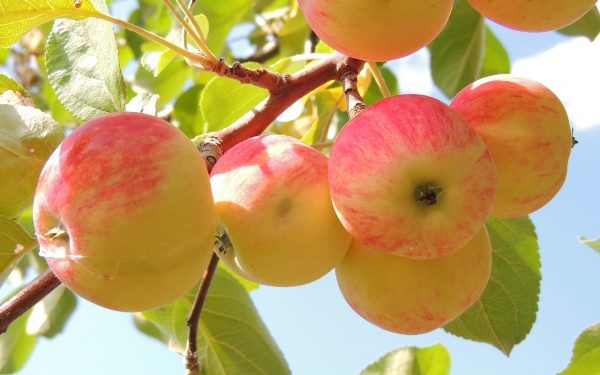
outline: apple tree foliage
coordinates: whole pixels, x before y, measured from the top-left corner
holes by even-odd
[[[37,252],[30,214],[33,191],[42,164],[71,128],[101,114],[126,110],[157,114],[168,119],[191,138],[225,128],[267,98],[268,91],[191,67],[181,56],[124,28],[116,28],[97,14],[109,14],[111,0],[0,0],[0,63],[5,74],[0,76],[0,286],[6,299],[20,290],[31,277],[47,267]],[[468,311],[443,328],[451,334],[495,346],[506,355],[527,336],[536,320],[541,277],[540,254],[534,225],[528,217],[510,220],[490,219],[487,223],[493,247],[493,270],[485,293]],[[198,0],[193,11],[212,52],[228,62],[245,61],[248,68],[264,67],[277,72],[290,73],[303,69],[309,62],[293,57],[304,53],[312,34],[295,0]],[[199,327],[199,352],[204,374],[264,373],[275,374],[291,373],[287,363],[254,306],[250,294],[258,285],[242,280],[220,266],[213,281]],[[448,98],[477,78],[510,71],[511,65],[507,52],[485,21],[465,0],[457,0],[445,30],[428,46],[431,57],[430,70],[435,83]],[[16,373],[26,362],[40,336],[51,338],[65,329],[78,300],[67,288],[60,287],[15,321],[0,338],[0,373]],[[270,125],[269,132],[292,135],[311,145],[331,140],[330,129],[339,129],[347,120],[341,86],[331,81],[308,95]],[[363,374],[449,374],[450,356],[442,344],[425,348],[407,347],[394,350],[364,369]],[[141,332],[165,343],[172,350],[184,352],[187,333],[185,320],[195,295],[191,293],[160,309],[133,314],[133,322]],[[172,41],[179,41],[183,32],[161,0],[130,0],[136,4],[127,21]],[[576,341],[571,364],[561,373],[565,375],[598,373],[600,360],[600,326],[588,327]],[[560,33],[594,39],[600,32],[600,16],[596,8]],[[373,79],[358,80],[367,105],[383,97]],[[384,64],[378,64],[386,83],[393,93],[403,92],[393,72]],[[321,41],[314,46],[317,53],[328,53],[332,50]],[[600,241],[581,239],[598,252]]]

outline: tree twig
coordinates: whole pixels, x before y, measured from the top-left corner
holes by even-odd
[[[49,268],[45,272],[40,275],[11,298],[0,306],[0,334],[5,333],[12,322],[27,311],[57,287],[60,285],[60,281]]]
[[[206,269],[199,287],[191,310],[187,318],[186,323],[189,329],[188,338],[185,354],[185,367],[187,371],[187,375],[193,375],[200,374],[200,367],[197,355],[197,335],[200,316],[211,283],[219,261],[217,254],[213,253]]]
[[[347,65],[346,68],[341,71],[339,79],[341,83],[346,96],[347,106],[347,111],[350,118],[355,117],[359,113],[366,108],[364,101],[357,88],[357,78],[360,68],[354,65]]]

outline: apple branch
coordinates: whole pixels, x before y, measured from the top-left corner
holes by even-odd
[[[218,132],[209,135],[198,147],[204,155],[212,155],[208,166],[210,170],[218,158],[226,151],[243,140],[260,134],[288,107],[308,93],[331,80],[347,81],[351,84],[352,73],[356,82],[356,75],[365,62],[336,53],[287,77],[276,90],[271,90],[268,98],[251,111],[247,113],[228,127]],[[347,90],[353,99],[353,107],[363,102],[357,91]]]
[[[360,67],[352,66],[347,66],[340,74],[340,81],[346,96],[347,106],[347,110],[349,118],[353,118],[366,108],[364,101],[357,88],[357,78]]]
[[[53,290],[60,285],[60,281],[49,268],[11,298],[0,306],[0,334],[5,333],[12,322],[40,301]]]

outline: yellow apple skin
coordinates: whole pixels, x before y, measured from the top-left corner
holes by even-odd
[[[568,161],[572,144],[572,134],[567,114],[563,105],[556,95],[541,83],[529,79],[506,75],[499,75],[481,79],[464,88],[453,100],[451,105],[479,135],[485,142],[497,167],[498,179],[498,192],[491,215],[503,218],[511,218],[526,215],[542,207],[553,198],[562,186],[566,177]]]
[[[485,17],[497,23],[509,28],[522,31],[535,32],[539,32],[555,30],[567,26],[576,21],[593,8],[597,0],[513,0],[509,1],[503,0],[469,0],[469,3],[481,14]]]
[[[367,61],[386,61],[406,56],[422,48],[434,39],[441,31],[447,22],[453,4],[453,0],[405,0],[401,1],[377,0],[297,0],[309,24],[316,34],[326,43],[339,52],[355,58]]]
[[[397,95],[378,101],[349,121],[342,129],[332,146],[329,163],[329,182],[334,206],[346,230],[358,241],[378,250],[417,259],[430,259],[449,255],[464,246],[477,232],[488,217],[495,197],[496,187],[495,166],[483,141],[449,106],[431,97],[420,95]],[[424,202],[417,199],[419,189],[430,184],[439,187],[441,191],[434,202]]]
[[[211,173],[211,182],[218,221],[224,226],[234,249],[218,253],[222,260],[243,277],[262,284],[281,286],[291,286],[305,284],[320,278],[336,266],[349,248],[351,239],[337,218],[330,199],[327,177],[327,156],[289,136],[269,135],[251,138],[236,145],[219,159]]]
[[[473,239],[458,251],[446,257],[430,260],[417,260],[380,252],[354,241],[345,257],[335,270],[339,287],[349,305],[361,316],[370,322],[389,331],[405,334],[419,334],[429,332],[450,322],[471,306],[482,294],[488,282],[491,270],[491,249],[487,231],[484,225]]]
[[[195,147],[178,129],[155,117],[138,113],[114,113],[95,118],[73,131],[50,157],[43,169],[37,186],[33,211],[35,228],[42,254],[57,277],[77,294],[101,306],[120,311],[142,311],[162,306],[183,295],[199,281],[212,253],[216,223],[208,175],[203,159]]]

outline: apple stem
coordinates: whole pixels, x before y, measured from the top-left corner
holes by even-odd
[[[372,75],[384,98],[390,97],[392,95],[386,83],[382,73],[376,63],[372,62],[367,62],[367,66]]]
[[[219,261],[217,254],[213,252],[209,263],[205,271],[199,287],[191,310],[187,318],[186,323],[189,329],[185,357],[185,367],[187,370],[187,375],[194,375],[200,373],[200,367],[197,354],[197,336],[199,321],[202,309],[208,293],[209,288]]]
[[[27,285],[20,291],[0,306],[0,334],[5,333],[12,322],[36,304],[62,283],[59,280],[50,269],[48,269]]]

